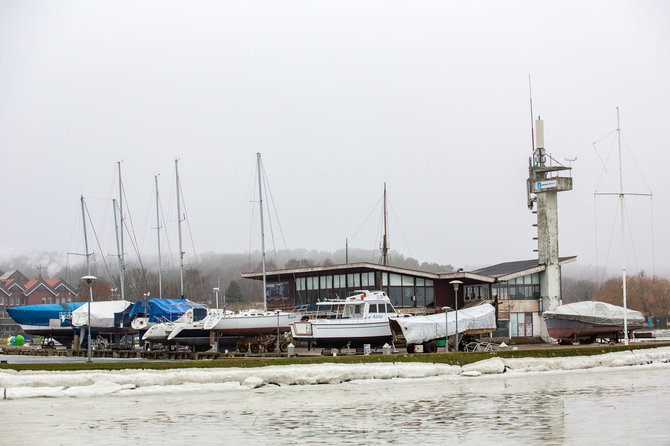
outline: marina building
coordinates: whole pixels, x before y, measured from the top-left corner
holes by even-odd
[[[326,299],[346,297],[353,290],[368,289],[385,291],[397,309],[407,312],[436,312],[447,306],[455,310],[484,301],[493,304],[496,309],[497,328],[494,337],[542,337],[546,342],[550,339],[544,322],[541,316],[544,311],[554,311],[561,303],[561,267],[577,257],[559,257],[558,218],[558,193],[572,190],[571,168],[557,163],[545,150],[543,121],[538,118],[535,122],[532,156],[528,158],[529,174],[526,180],[527,207],[536,217],[536,259],[502,263],[475,270],[437,273],[412,270],[389,266],[386,260],[388,250],[386,230],[386,188],[384,188],[384,237],[382,247],[383,264],[363,263],[297,268],[266,272],[266,296],[268,309],[287,309],[299,306],[309,306]],[[242,274],[243,278],[262,280],[262,273]],[[453,281],[457,281],[461,290],[456,290]]]
[[[496,316],[498,327],[494,337],[538,337],[541,333],[541,314],[543,310],[542,287],[546,266],[536,259],[502,263],[471,271],[463,271],[435,273],[364,262],[335,265],[302,267],[270,271],[266,272],[266,292],[268,309],[288,309],[312,306],[322,300],[346,297],[351,291],[364,289],[385,291],[398,311],[410,313],[439,312],[443,307],[464,308],[483,302],[492,303],[496,308]],[[262,280],[262,273],[255,272],[242,274],[243,279]],[[559,259],[559,266],[574,261],[577,257],[567,257]],[[462,282],[457,292],[451,283],[454,279]]]

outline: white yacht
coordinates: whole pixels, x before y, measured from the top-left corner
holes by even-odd
[[[224,336],[255,336],[267,334],[275,334],[277,331],[284,332],[288,331],[291,323],[300,320],[302,314],[277,310],[273,311],[246,310],[241,312],[210,313],[204,320],[203,328],[206,330],[213,330]]]
[[[361,290],[342,300],[331,300],[317,303],[318,312],[306,321],[296,321],[291,326],[291,332],[294,340],[312,342],[321,347],[360,347],[368,343],[373,347],[392,342],[392,334],[389,324],[389,319],[399,317],[385,292]]]

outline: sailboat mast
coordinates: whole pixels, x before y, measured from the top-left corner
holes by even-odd
[[[91,278],[91,271],[88,245],[86,225],[85,209],[84,198],[81,194],[81,203],[82,213],[83,227],[85,247],[85,252],[87,272],[87,277]],[[91,281],[89,281],[89,287],[88,306],[87,310],[88,314],[87,331],[88,334],[87,339],[87,353],[90,362],[92,345],[91,338],[91,319],[90,321],[91,313],[92,289]]]
[[[617,134],[618,144],[619,166],[619,176],[620,184],[619,195],[621,218],[621,245],[622,267],[622,289],[624,313],[624,339],[625,345],[629,345],[627,315],[627,294],[626,271],[625,233],[625,223],[624,218],[625,214],[624,205],[623,177],[622,168],[621,138],[620,119],[619,107],[617,107]]]
[[[386,181],[384,184],[384,199],[383,210],[384,228],[383,243],[382,247],[383,265],[386,266],[388,265],[388,250],[387,223],[387,200]]]
[[[124,254],[124,246],[123,227],[124,223],[123,210],[123,191],[121,175],[121,161],[117,162],[119,179],[119,215],[120,231],[118,231],[120,242],[120,247],[117,242],[117,246],[119,259],[120,279],[120,284],[121,300],[125,300],[125,269],[123,256]]]
[[[123,269],[122,252],[120,248],[119,226],[117,218],[117,203],[116,199],[112,199],[113,205],[113,209],[115,229],[117,248],[117,254],[119,265],[120,276],[121,290],[121,299],[124,300],[124,296],[123,285],[124,282],[123,277]]]
[[[259,192],[260,223],[261,231],[261,240],[262,262],[263,286],[263,294],[264,310],[267,311],[267,295],[266,288],[267,284],[266,273],[265,253],[264,230],[263,207],[262,189],[261,166],[261,154],[257,153],[258,184]]]
[[[161,251],[160,228],[161,230],[160,221],[160,207],[159,202],[158,179],[158,175],[155,175],[155,181],[156,203],[156,210],[157,232],[158,261],[158,276],[159,294],[159,298],[162,299],[162,276],[161,255]]]
[[[181,216],[180,199],[180,186],[178,170],[178,159],[175,159],[176,182],[177,194],[177,202],[178,224],[179,255],[180,259],[180,295],[183,299],[184,295],[184,254],[182,244],[182,237],[181,224],[182,220]]]

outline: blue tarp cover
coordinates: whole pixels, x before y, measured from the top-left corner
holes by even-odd
[[[46,304],[7,308],[6,311],[16,323],[22,325],[49,326],[49,319],[61,319],[61,327],[66,327],[71,326],[71,312],[85,303],[83,302],[74,302],[72,303]]]
[[[174,321],[183,315],[187,311],[192,308],[204,308],[206,307],[186,299],[161,299],[154,298],[136,302],[128,314],[129,320],[132,320],[135,315],[142,314],[149,316],[149,322],[155,322]]]

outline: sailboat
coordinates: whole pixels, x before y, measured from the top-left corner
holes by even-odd
[[[302,313],[287,312],[279,310],[269,311],[267,307],[267,287],[265,257],[262,181],[261,168],[261,154],[257,152],[257,161],[260,215],[262,268],[263,280],[263,297],[264,307],[263,311],[252,309],[233,313],[229,312],[211,312],[203,321],[203,329],[211,330],[220,335],[229,336],[260,337],[264,335],[271,335],[289,331],[291,323],[300,320]],[[257,352],[260,339],[250,339],[252,352]]]
[[[169,324],[154,330],[153,341],[166,340],[171,330],[172,324],[187,313],[191,309],[205,309],[205,307],[189,300],[184,297],[184,254],[182,240],[181,222],[183,221],[180,203],[181,191],[179,178],[178,159],[175,159],[175,168],[177,195],[178,230],[179,240],[180,272],[180,299],[162,299],[162,286],[160,282],[160,235],[159,240],[159,283],[160,295],[158,299],[152,298],[137,302],[127,316],[130,321],[130,325],[134,330],[139,331],[142,340],[151,327],[157,324]],[[158,228],[160,225],[158,214],[158,200],[157,177],[156,179],[157,215]]]

